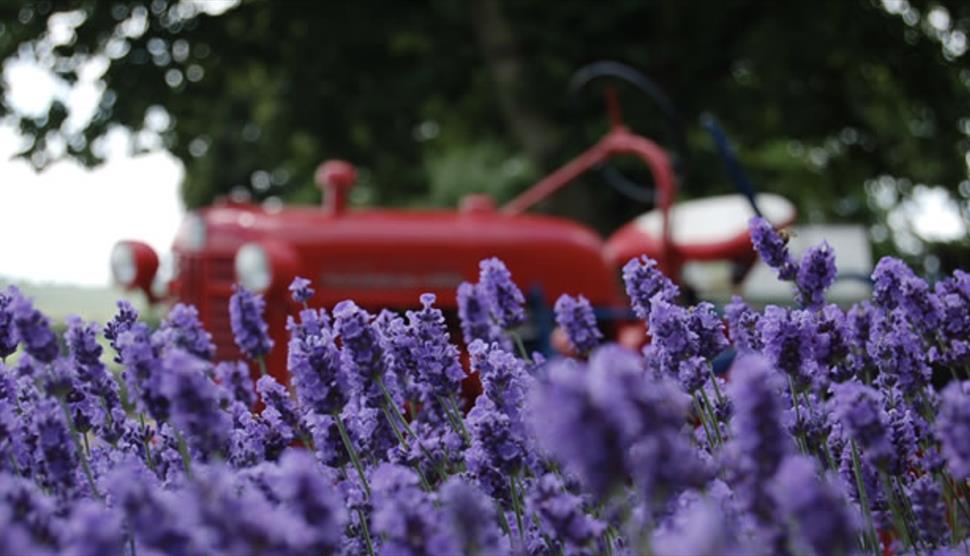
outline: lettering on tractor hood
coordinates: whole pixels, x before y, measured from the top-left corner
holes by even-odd
[[[441,289],[456,288],[463,280],[462,275],[454,272],[412,273],[394,273],[361,271],[339,272],[325,272],[321,273],[320,282],[323,287],[337,289],[386,289],[390,288],[403,289],[416,289],[420,288],[435,289]]]

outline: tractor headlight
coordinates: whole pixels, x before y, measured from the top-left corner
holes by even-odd
[[[150,300],[155,300],[150,288],[159,267],[159,258],[155,251],[148,245],[143,242],[128,240],[124,240],[115,244],[110,255],[110,264],[111,272],[115,282],[125,289],[140,289],[148,295]]]
[[[129,288],[134,285],[138,274],[135,255],[132,246],[126,242],[119,242],[113,246],[110,256],[110,265],[113,278],[115,282],[125,288]]]
[[[260,292],[267,290],[273,284],[273,271],[270,258],[263,247],[255,243],[248,243],[239,248],[235,257],[235,271],[237,281],[249,290]]]

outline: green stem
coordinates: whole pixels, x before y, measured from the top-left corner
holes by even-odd
[[[511,533],[510,526],[507,519],[505,515],[505,510],[498,504],[496,504],[496,512],[498,516],[500,526],[507,537],[511,538]]]
[[[903,484],[898,476],[891,477],[893,489],[897,496],[897,500],[903,512],[903,517],[909,524],[913,524],[914,529],[912,539],[915,546],[920,544],[919,532],[914,528],[918,528],[918,522],[910,500],[906,495]]]
[[[357,508],[358,518],[361,525],[361,530],[367,547],[368,555],[373,556],[375,554],[367,523],[366,516],[363,509]]]
[[[853,467],[860,504],[862,508],[866,524],[866,537],[868,537],[873,552],[878,556],[880,552],[880,544],[874,528],[867,492],[862,477],[861,465],[856,445],[853,440],[851,444],[851,451]]]
[[[613,543],[614,543],[612,527],[607,527],[604,531],[604,543],[607,556],[613,556]]]
[[[267,367],[264,356],[261,355],[256,358],[261,375],[262,376],[267,376],[268,374]]]
[[[78,438],[79,436],[66,402],[63,396],[58,395],[57,398],[67,423],[74,446],[82,465],[82,469],[92,491],[96,498],[101,500],[102,496],[98,490],[87,458],[84,453]]]
[[[400,431],[395,424],[394,420],[387,408],[387,404],[382,404],[381,409],[399,443],[404,446],[407,450],[410,450],[410,445],[404,438]],[[432,490],[431,486],[426,477],[425,477],[418,464],[414,462],[411,466],[418,475],[423,487],[428,491]],[[420,441],[418,441],[419,448],[424,452],[424,448],[420,445]]]
[[[8,454],[9,460],[14,470],[16,475],[22,477],[23,475],[22,471],[13,453]]]
[[[714,439],[709,429],[703,408],[701,407],[699,399],[695,393],[692,397],[695,412],[696,412],[704,430],[709,446],[713,449],[715,445]]]
[[[155,465],[152,457],[150,445],[150,440],[146,437],[144,441],[144,445],[146,454],[146,463],[150,470],[154,473],[156,473]],[[147,428],[144,417],[143,413],[138,413],[139,420],[142,430],[146,430]]]
[[[180,453],[185,471],[188,476],[192,476],[191,465],[191,458],[186,441],[180,431],[175,430],[179,453]]]
[[[508,332],[512,337],[521,356],[523,360],[530,363],[533,362],[527,351],[522,340],[520,335],[516,332]]]
[[[970,511],[968,511],[964,504],[964,497],[958,484],[950,477],[948,473],[944,472],[944,481],[948,484],[953,495],[954,502],[959,510],[964,516],[967,521],[970,522]]]
[[[516,521],[520,537],[524,539],[524,535],[522,513],[521,503],[518,492],[516,479],[518,474],[517,472],[509,476],[510,490],[510,495],[512,500],[513,510],[516,517]]]
[[[720,427],[716,416],[714,407],[711,403],[705,391],[702,386],[699,390],[711,421],[711,427],[713,428],[718,445],[723,445],[723,440],[720,431]]]
[[[471,445],[471,438],[460,412],[454,399],[454,395],[450,394],[447,398],[439,399],[447,409],[448,414],[453,426],[457,432],[461,435],[467,445]]]
[[[395,416],[400,422],[410,437],[416,437],[407,422],[397,405],[391,396],[381,376],[376,376],[375,380],[381,390],[387,406],[388,406]]]
[[[962,538],[962,527],[960,526],[959,505],[956,499],[957,495],[945,477],[944,473],[936,473],[936,480],[943,485],[944,500],[950,520],[952,531],[952,539],[958,540]]]
[[[409,437],[416,440],[418,448],[429,462],[433,462],[435,466],[435,470],[439,475],[442,480],[447,480],[447,475],[445,472],[421,443],[411,428],[391,396],[381,377],[377,376],[375,380],[382,392],[385,402],[381,407],[395,435],[400,443],[404,446],[409,449],[409,444],[405,439],[396,426],[395,419],[400,422]],[[413,467],[427,485],[428,482],[416,464]],[[390,411],[393,415],[393,419],[391,414],[387,412]]]
[[[907,525],[905,517],[897,502],[896,496],[888,477],[885,472],[880,471],[880,480],[886,497],[889,504],[895,527],[902,537],[907,546],[914,547],[914,542]]]
[[[797,438],[800,449],[802,453],[808,453],[808,446],[802,430],[803,420],[802,422],[800,411],[800,403],[792,376],[789,373],[787,376],[792,399],[792,404],[796,417],[796,422]]]
[[[365,474],[357,453],[352,444],[341,418],[337,413],[331,414],[335,420],[340,436],[345,448],[360,479],[368,499],[371,497],[370,488]]]
[[[724,404],[724,398],[719,387],[716,374],[715,374],[712,366],[708,364],[708,368],[710,375],[716,398],[720,404]]]

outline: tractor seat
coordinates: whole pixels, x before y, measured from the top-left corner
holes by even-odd
[[[754,212],[747,198],[739,193],[692,200],[676,204],[670,210],[670,221],[671,240],[679,258],[683,261],[745,260],[754,256],[749,234],[748,223]],[[662,214],[660,210],[654,209],[638,217],[614,233],[608,240],[606,246],[606,256],[611,263],[617,266],[636,256],[645,255],[658,260],[664,259],[662,236]],[[794,222],[796,212],[793,203],[778,195],[765,193],[756,195],[756,202],[764,217],[776,227],[784,227]]]

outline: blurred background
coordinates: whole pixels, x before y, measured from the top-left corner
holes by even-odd
[[[782,194],[797,204],[800,224],[850,223],[864,226],[874,257],[897,253],[928,276],[970,265],[966,228],[970,211],[970,69],[967,56],[970,4],[961,1],[841,0],[790,3],[751,1],[672,2],[625,0],[599,4],[578,0],[504,2],[497,0],[390,2],[287,2],[266,0],[0,1],[0,57],[3,61],[0,109],[0,282],[17,282],[55,317],[72,312],[104,320],[112,311],[108,256],[115,240],[135,237],[165,253],[185,212],[226,195],[268,203],[320,203],[312,172],[324,158],[345,158],[358,166],[361,181],[353,190],[352,205],[452,206],[467,192],[489,192],[501,203],[586,148],[607,129],[602,99],[594,90],[569,91],[574,70],[596,60],[617,60],[642,70],[669,96],[682,121],[683,142],[654,101],[620,84],[616,87],[630,127],[672,149],[685,169],[680,198],[695,198],[734,190],[711,140],[698,123],[702,113],[714,115],[729,136],[745,170],[760,191]],[[557,195],[541,210],[581,220],[605,235],[651,207],[618,194],[594,174]],[[633,181],[649,185],[650,175],[633,164],[620,166]]]

